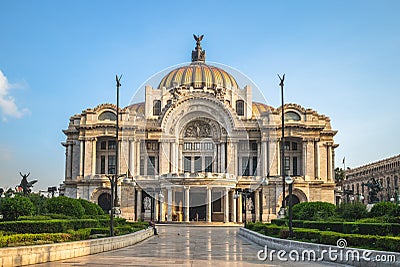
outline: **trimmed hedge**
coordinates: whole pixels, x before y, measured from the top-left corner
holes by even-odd
[[[75,231],[71,231],[68,233],[63,233],[29,234],[18,234],[12,235],[0,236],[0,247],[16,246],[27,245],[39,244],[48,243],[56,243],[81,240],[88,239],[90,234],[90,229],[82,229]]]
[[[100,220],[90,219],[81,219],[77,220],[57,220],[35,221],[20,221],[0,222],[0,231],[10,232],[15,233],[30,233],[34,234],[39,233],[64,233],[70,230],[76,230],[86,228],[91,228],[100,227],[101,225]]]
[[[85,214],[85,210],[78,199],[69,198],[64,196],[58,196],[60,197],[55,197],[46,199],[43,204],[43,207],[47,212],[52,213],[63,214],[69,216],[75,217],[76,218],[80,218]]]
[[[351,222],[336,222],[314,221],[309,221],[293,220],[293,227],[312,229],[317,229],[323,231],[332,231],[346,234],[379,235],[383,236],[387,236],[391,235],[396,236],[400,235],[400,224],[396,223],[373,223]],[[271,220],[271,223],[280,226],[288,226],[287,220],[279,219]]]
[[[294,239],[296,240],[337,246],[337,239],[343,238],[346,239],[348,247],[357,247],[387,251],[400,252],[400,237],[387,236],[352,234],[347,234],[330,231],[323,231],[316,229],[298,228],[294,228]],[[254,224],[250,223],[245,227],[251,230],[256,231],[262,234],[275,237],[279,236],[282,231],[287,231],[287,227],[274,225],[275,224]]]

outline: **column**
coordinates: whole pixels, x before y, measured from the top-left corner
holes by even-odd
[[[314,142],[314,154],[315,152],[314,161],[315,175],[315,179],[319,179],[320,177],[320,164],[319,147],[319,142],[320,141],[316,140]]]
[[[255,220],[256,222],[260,221],[260,198],[259,200],[260,193],[259,189],[256,189],[254,192],[255,196],[254,201],[255,199]]]
[[[170,161],[169,163],[170,157],[170,146],[169,142],[166,141],[168,140],[161,140],[159,144],[160,144],[159,149],[159,164],[160,162],[159,169],[159,173],[161,174],[165,174],[170,172],[169,170]]]
[[[217,143],[219,144],[216,144],[216,164],[217,168],[213,169],[213,173],[214,172],[222,173],[221,162],[221,144]]]
[[[184,218],[185,222],[189,222],[189,215],[190,199],[190,187],[185,187],[185,209],[184,216],[185,216]]]
[[[329,181],[333,181],[333,173],[332,156],[332,145],[330,144],[329,143],[327,148],[328,158],[328,162],[327,166],[328,170],[328,175],[327,180]]]
[[[261,176],[263,177],[267,176],[268,172],[267,167],[268,169],[268,164],[269,164],[267,160],[267,145],[265,140],[264,139],[261,143],[261,163],[262,167]]]
[[[135,173],[137,176],[140,175],[140,141],[138,138],[136,141],[135,139],[135,145],[136,147],[135,151],[136,155],[134,161],[135,159],[136,164],[135,165],[135,171],[136,169]]]
[[[155,191],[154,193],[154,214],[153,219],[154,217],[154,222],[157,222],[159,219],[158,214],[159,216],[159,200],[158,202],[159,197],[157,193]]]
[[[129,170],[130,174],[134,177],[136,175],[135,162],[136,158],[135,149],[135,141],[133,140],[132,139],[129,143],[130,148],[129,155],[130,155],[129,160]]]
[[[224,204],[225,204],[224,211],[224,222],[227,223],[229,222],[229,188],[227,188],[225,189]]]
[[[167,207],[167,220],[168,222],[172,221],[172,203],[173,205],[172,192],[173,194],[172,188],[168,188],[167,205],[168,209]]]
[[[165,221],[165,215],[164,202],[165,196],[163,192],[162,195],[163,193],[163,197],[160,197],[160,202],[159,206],[160,212],[160,221]],[[161,192],[163,191],[162,189]]]
[[[263,160],[263,156],[261,152],[261,142],[257,142],[257,167],[256,174],[257,176],[261,176],[262,168],[263,168],[262,166],[265,162],[265,160]]]
[[[238,144],[239,143],[235,142],[233,144],[233,153],[234,151],[233,156],[234,154],[232,162],[233,160],[234,164],[234,170],[233,174],[236,176],[238,176],[238,167],[239,169],[238,162]]]
[[[235,196],[235,190],[233,190],[232,193],[231,202],[233,207],[232,208],[232,220],[235,224],[237,221],[237,208]]]
[[[170,167],[169,168],[171,173],[177,173],[176,169],[177,165],[177,162],[175,160],[176,151],[175,150],[175,144],[176,143],[172,142],[170,144],[170,154],[171,154],[169,162]]]
[[[220,146],[221,152],[221,173],[226,173],[226,160],[225,156],[226,152],[225,153],[226,149],[226,145],[223,141],[223,143],[221,143],[221,148]]]
[[[307,172],[307,141],[303,140],[302,145],[302,173],[306,181],[309,180],[309,176]]]
[[[212,217],[211,211],[211,207],[212,203],[211,198],[212,200],[211,191],[211,187],[207,187],[207,196],[206,213],[206,218],[207,222],[211,222],[211,215]]]
[[[182,155],[183,148],[183,144],[179,144],[178,147],[179,148],[178,151],[178,172],[181,173],[183,172],[183,153]]]
[[[231,139],[228,139],[227,148],[227,170],[226,172],[230,174],[234,174],[235,173],[235,169],[234,156],[235,154],[233,150],[234,149],[233,144]]]
[[[67,179],[71,179],[72,177],[72,144],[67,144],[66,155],[66,177]]]
[[[137,204],[136,208],[136,212],[137,216],[136,219],[137,221],[142,219],[142,190],[143,189],[139,188],[137,190],[137,199],[136,204]]]
[[[80,162],[79,171],[79,175],[83,177],[84,173],[84,147],[85,143],[84,143],[85,141],[84,140],[80,140]]]
[[[96,144],[97,143],[96,140],[98,139],[94,138],[92,141],[92,175],[95,175],[96,173],[96,151],[97,153]]]
[[[238,222],[241,223],[243,222],[242,205],[242,197],[243,197],[241,193],[239,193],[239,195],[237,199],[238,211]]]

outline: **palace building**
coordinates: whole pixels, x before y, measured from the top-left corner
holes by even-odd
[[[400,168],[400,155],[395,156],[384,159],[351,169],[347,169],[345,172],[345,179],[343,182],[343,201],[348,202],[358,201],[366,204],[372,202],[370,198],[370,190],[366,184],[376,181],[380,185],[381,189],[377,194],[377,201],[388,201],[395,202],[400,204],[400,190],[399,186]]]
[[[195,221],[218,222],[269,221],[277,217],[284,200],[281,172],[281,155],[280,150],[282,143],[281,127],[282,107],[275,108],[259,102],[253,102],[251,85],[240,87],[237,79],[225,69],[205,63],[206,55],[200,44],[202,37],[195,37],[197,44],[192,53],[192,63],[172,69],[161,79],[157,87],[145,86],[145,102],[132,104],[119,110],[119,137],[116,143],[116,106],[112,104],[101,104],[94,108],[89,108],[70,118],[68,128],[64,130],[66,154],[65,180],[62,186],[62,194],[69,197],[86,199],[98,203],[105,211],[110,209],[111,196],[109,174],[126,174],[127,178],[119,179],[117,188],[121,215],[130,220],[180,221],[187,222]],[[332,129],[328,117],[296,104],[286,104],[284,108],[285,116],[284,160],[286,173],[294,178],[293,191],[293,202],[322,201],[334,203],[334,151],[337,146],[334,142],[336,131]],[[116,166],[116,147],[118,143],[119,159]],[[286,201],[289,193],[286,186]]]

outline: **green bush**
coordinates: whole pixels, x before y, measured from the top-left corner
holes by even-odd
[[[34,211],[34,206],[30,199],[26,197],[16,195],[14,198],[6,198],[1,202],[0,209],[0,214],[2,214],[5,221],[10,221],[15,220],[20,216],[28,215],[33,215]]]
[[[334,216],[335,214],[335,209],[336,209],[335,205],[330,203],[324,202],[305,202],[297,204],[293,207],[293,219],[296,220],[326,220],[326,219]]]
[[[339,205],[336,209],[336,213],[339,217],[344,219],[347,220],[356,220],[368,217],[368,213],[365,205],[357,202],[358,203],[343,203]]]
[[[84,199],[78,199],[78,200],[84,209],[85,210],[84,213],[86,215],[103,215],[104,213],[100,206],[95,203],[93,203]]]
[[[398,208],[396,204],[389,202],[381,202],[374,204],[370,212],[370,217],[376,217],[395,214],[397,209]]]
[[[36,193],[33,193],[28,196],[30,200],[31,200],[34,205],[35,208],[34,215],[39,215],[45,213],[43,205],[46,199],[45,197],[41,195]]]
[[[58,196],[60,197],[55,197],[46,199],[43,205],[45,210],[49,213],[63,214],[69,216],[75,217],[76,218],[80,218],[84,215],[85,211],[81,204],[79,200],[70,198],[63,196]]]

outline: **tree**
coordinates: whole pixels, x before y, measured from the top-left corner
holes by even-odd
[[[342,184],[345,179],[345,171],[341,168],[337,167],[337,169],[336,167],[334,171],[335,177],[335,181],[337,185],[342,185]]]

